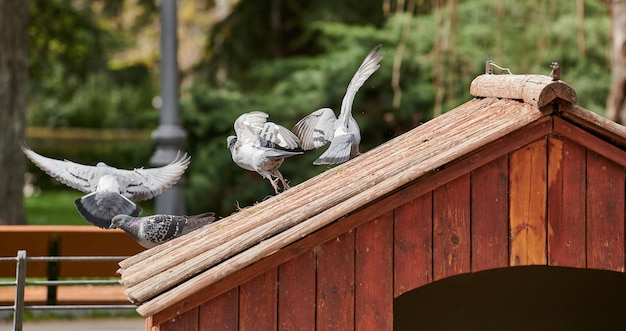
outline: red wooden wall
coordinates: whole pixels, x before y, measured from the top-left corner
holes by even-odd
[[[453,275],[509,266],[545,265],[603,269],[624,272],[624,229],[626,152],[558,118],[533,126],[516,133],[418,182],[343,219],[311,236],[309,248],[288,259],[239,285],[172,319],[163,320],[156,316],[148,320],[148,325],[161,330],[391,330],[393,326],[393,299],[407,291]],[[314,243],[315,238],[325,238],[322,243]]]

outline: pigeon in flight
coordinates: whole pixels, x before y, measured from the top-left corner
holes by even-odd
[[[334,112],[331,108],[322,108],[301,119],[295,126],[293,130],[300,140],[302,149],[307,150],[321,147],[330,142],[330,147],[312,164],[317,165],[342,163],[350,159],[351,154],[356,156],[360,154],[359,147],[361,137],[358,125],[351,113],[353,101],[358,90],[364,83],[380,66],[380,62],[384,56],[384,52],[379,52],[382,45],[378,45],[368,54],[348,85],[346,93],[342,101],[340,114],[337,119]]]
[[[268,179],[274,189],[276,194],[278,194],[278,180],[282,183],[284,191],[290,187],[278,169],[281,165],[286,157],[302,154],[302,152],[292,152],[274,148],[275,144],[288,149],[294,149],[298,147],[299,140],[289,129],[271,122],[267,122],[268,114],[258,111],[243,114],[237,118],[234,124],[234,128],[236,135],[227,137],[227,145],[230,150],[233,161],[239,166],[244,169],[257,172],[264,178]]]
[[[185,154],[181,157],[177,156],[175,160],[167,165],[157,168],[127,170],[117,169],[100,162],[95,166],[84,165],[65,160],[57,160],[40,155],[30,149],[23,143],[22,150],[31,161],[50,176],[68,186],[83,192],[89,193],[74,201],[80,214],[89,222],[101,228],[109,228],[111,220],[115,215],[122,214],[137,216],[142,212],[142,208],[130,200],[145,200],[153,198],[175,184],[183,174],[190,162],[190,158]]]
[[[151,248],[177,237],[184,235],[215,221],[214,213],[208,212],[192,216],[180,216],[159,214],[145,217],[136,217],[122,214],[114,216],[109,227],[111,229],[118,228],[124,231],[138,243],[146,248]]]

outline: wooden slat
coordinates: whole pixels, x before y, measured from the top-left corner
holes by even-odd
[[[548,212],[548,261],[549,265],[585,268],[586,263],[585,244],[585,217],[586,183],[586,152],[585,148],[567,139],[563,139],[552,135],[549,139],[548,170],[548,201],[549,205]]]
[[[298,330],[302,331],[311,330],[315,330],[316,283],[316,255],[314,251],[310,251],[282,264],[279,268],[278,321],[278,330]]]
[[[192,309],[181,314],[162,324],[157,327],[159,331],[191,331],[199,329],[198,318],[198,306]]]
[[[354,250],[355,239],[354,238],[354,231],[349,232],[327,242],[318,248],[317,257],[318,268],[317,279],[317,303],[316,330],[354,330],[354,315],[355,295],[354,291],[355,283]]]
[[[489,269],[504,267],[508,266],[508,157],[505,155],[471,172],[471,222],[472,244],[472,264],[471,268],[473,272]]]
[[[239,318],[240,322],[239,326],[241,330],[275,330],[277,323],[277,270],[273,269],[240,286],[240,305]]]
[[[261,243],[248,251],[257,263],[242,271],[229,274],[228,279],[215,281],[214,268],[159,296],[141,305],[137,311],[144,316],[148,316],[164,309],[168,310],[154,318],[159,320],[166,319],[173,314],[194,302],[198,304],[206,301],[230,288],[250,279],[253,275],[258,274],[276,266],[282,261],[286,261],[317,245],[354,228],[387,211],[395,208],[414,199],[483,165],[507,153],[511,149],[518,148],[547,135],[551,132],[551,118],[543,118],[501,139],[459,162],[449,165],[443,171],[437,172],[405,187],[374,204],[369,205],[336,222],[320,231],[313,233],[314,230],[321,228],[316,216]],[[268,243],[274,242],[289,242],[293,243],[286,248],[275,254],[282,246]],[[349,199],[343,203],[348,208],[353,208],[352,204],[354,200]],[[309,222],[315,225],[304,231],[299,227],[308,226]],[[311,235],[302,238],[302,233],[312,233]],[[239,260],[245,254],[241,254],[234,258]],[[217,273],[225,277],[224,273]],[[199,288],[206,289],[200,292]],[[261,259],[266,256],[270,258]]]
[[[393,330],[393,211],[389,212],[361,226],[356,229],[356,240],[355,275],[356,279],[355,310],[355,330]]]
[[[587,151],[587,267],[624,272],[624,209],[625,203],[624,194],[625,190],[624,183],[624,168],[591,151]]]
[[[426,284],[432,282],[432,193],[429,193],[394,209],[394,297],[398,297],[405,292]]]
[[[470,229],[470,176],[468,174],[436,189],[433,193],[433,279],[437,280],[463,273],[470,272],[470,250],[471,246]]]
[[[218,331],[239,330],[239,287],[235,287],[229,291],[199,306],[199,331]]]
[[[581,126],[606,138],[606,140],[619,146],[622,148],[626,147],[626,127],[623,126],[593,112],[577,106],[572,106],[574,107],[565,108],[562,113],[562,117],[569,122],[576,123],[577,126]]]
[[[509,177],[510,185],[510,266],[546,264],[546,202],[547,198],[546,185],[547,153],[546,138],[532,143],[511,154],[510,161],[510,173]]]
[[[626,151],[617,146],[613,145],[583,129],[565,121],[555,116],[554,121],[554,131],[559,134],[589,149],[622,166],[626,166]]]

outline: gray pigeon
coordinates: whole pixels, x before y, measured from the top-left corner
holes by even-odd
[[[191,216],[180,216],[159,214],[145,217],[137,217],[126,215],[117,215],[112,218],[110,226],[111,229],[118,228],[124,231],[138,243],[146,248],[151,248],[177,237],[184,235],[215,221],[214,213],[209,212]]]
[[[301,119],[295,126],[293,130],[300,140],[302,149],[307,150],[321,147],[330,142],[330,147],[312,164],[317,165],[342,163],[350,159],[351,154],[356,156],[360,154],[359,147],[361,137],[358,125],[352,115],[352,104],[356,94],[365,81],[380,67],[380,62],[384,56],[384,52],[378,52],[382,45],[378,45],[368,54],[355,74],[349,84],[345,95],[342,101],[340,114],[337,119],[333,110],[329,108],[322,108]]]
[[[53,178],[70,187],[83,192],[89,193],[74,201],[80,214],[89,222],[99,227],[108,229],[113,216],[120,214],[137,216],[142,212],[142,208],[130,200],[145,200],[153,198],[175,184],[183,174],[191,160],[186,154],[165,166],[157,168],[127,170],[117,169],[100,162],[95,166],[84,165],[65,160],[58,160],[42,156],[29,149],[26,145],[22,144],[22,149],[26,156],[36,165]]]
[[[252,112],[243,114],[236,119],[234,126],[236,136],[229,136],[227,139],[227,145],[231,152],[231,156],[234,162],[239,166],[244,169],[257,172],[264,178],[268,179],[274,189],[276,194],[278,194],[278,180],[280,180],[285,190],[289,188],[289,186],[278,169],[282,164],[284,159],[291,156],[302,154],[302,152],[292,152],[274,148],[274,143],[284,148],[293,149],[298,147],[299,139],[288,129],[271,122],[267,122],[268,114],[258,111]]]

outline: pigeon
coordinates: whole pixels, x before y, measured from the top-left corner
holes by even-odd
[[[282,183],[284,191],[290,187],[278,169],[282,164],[284,159],[291,156],[302,154],[302,152],[294,152],[274,148],[275,144],[288,149],[293,149],[297,148],[299,144],[299,140],[289,129],[271,122],[267,122],[268,114],[258,111],[253,111],[239,116],[234,124],[234,128],[236,135],[227,137],[227,145],[231,152],[232,160],[239,166],[244,169],[251,171],[255,171],[263,177],[269,180],[276,194],[279,192],[278,181]]]
[[[198,215],[190,216],[181,216],[160,214],[143,217],[136,217],[122,214],[114,216],[109,227],[111,229],[118,228],[124,231],[139,244],[146,248],[151,248],[175,238],[184,235],[215,221],[214,213],[210,212],[206,212]]]
[[[176,159],[169,164],[162,167],[145,169],[141,168],[130,170],[117,169],[100,162],[95,166],[84,165],[65,160],[52,159],[38,154],[22,144],[22,150],[31,161],[50,176],[68,186],[83,192],[89,193],[74,201],[77,209],[84,219],[98,227],[108,229],[112,218],[116,215],[121,214],[137,216],[142,212],[142,208],[130,200],[146,200],[155,197],[176,183],[189,165],[190,159],[185,153],[181,158],[178,154]]]
[[[293,131],[300,139],[302,149],[309,150],[321,147],[330,142],[329,148],[317,159],[313,163],[314,165],[333,164],[343,163],[350,159],[351,154],[355,156],[360,155],[359,148],[361,137],[358,125],[351,113],[353,101],[358,90],[364,83],[380,66],[380,62],[384,56],[384,52],[379,52],[382,45],[378,45],[368,54],[348,85],[346,93],[342,101],[340,114],[337,119],[333,110],[329,108],[322,108],[308,115],[295,124]]]

